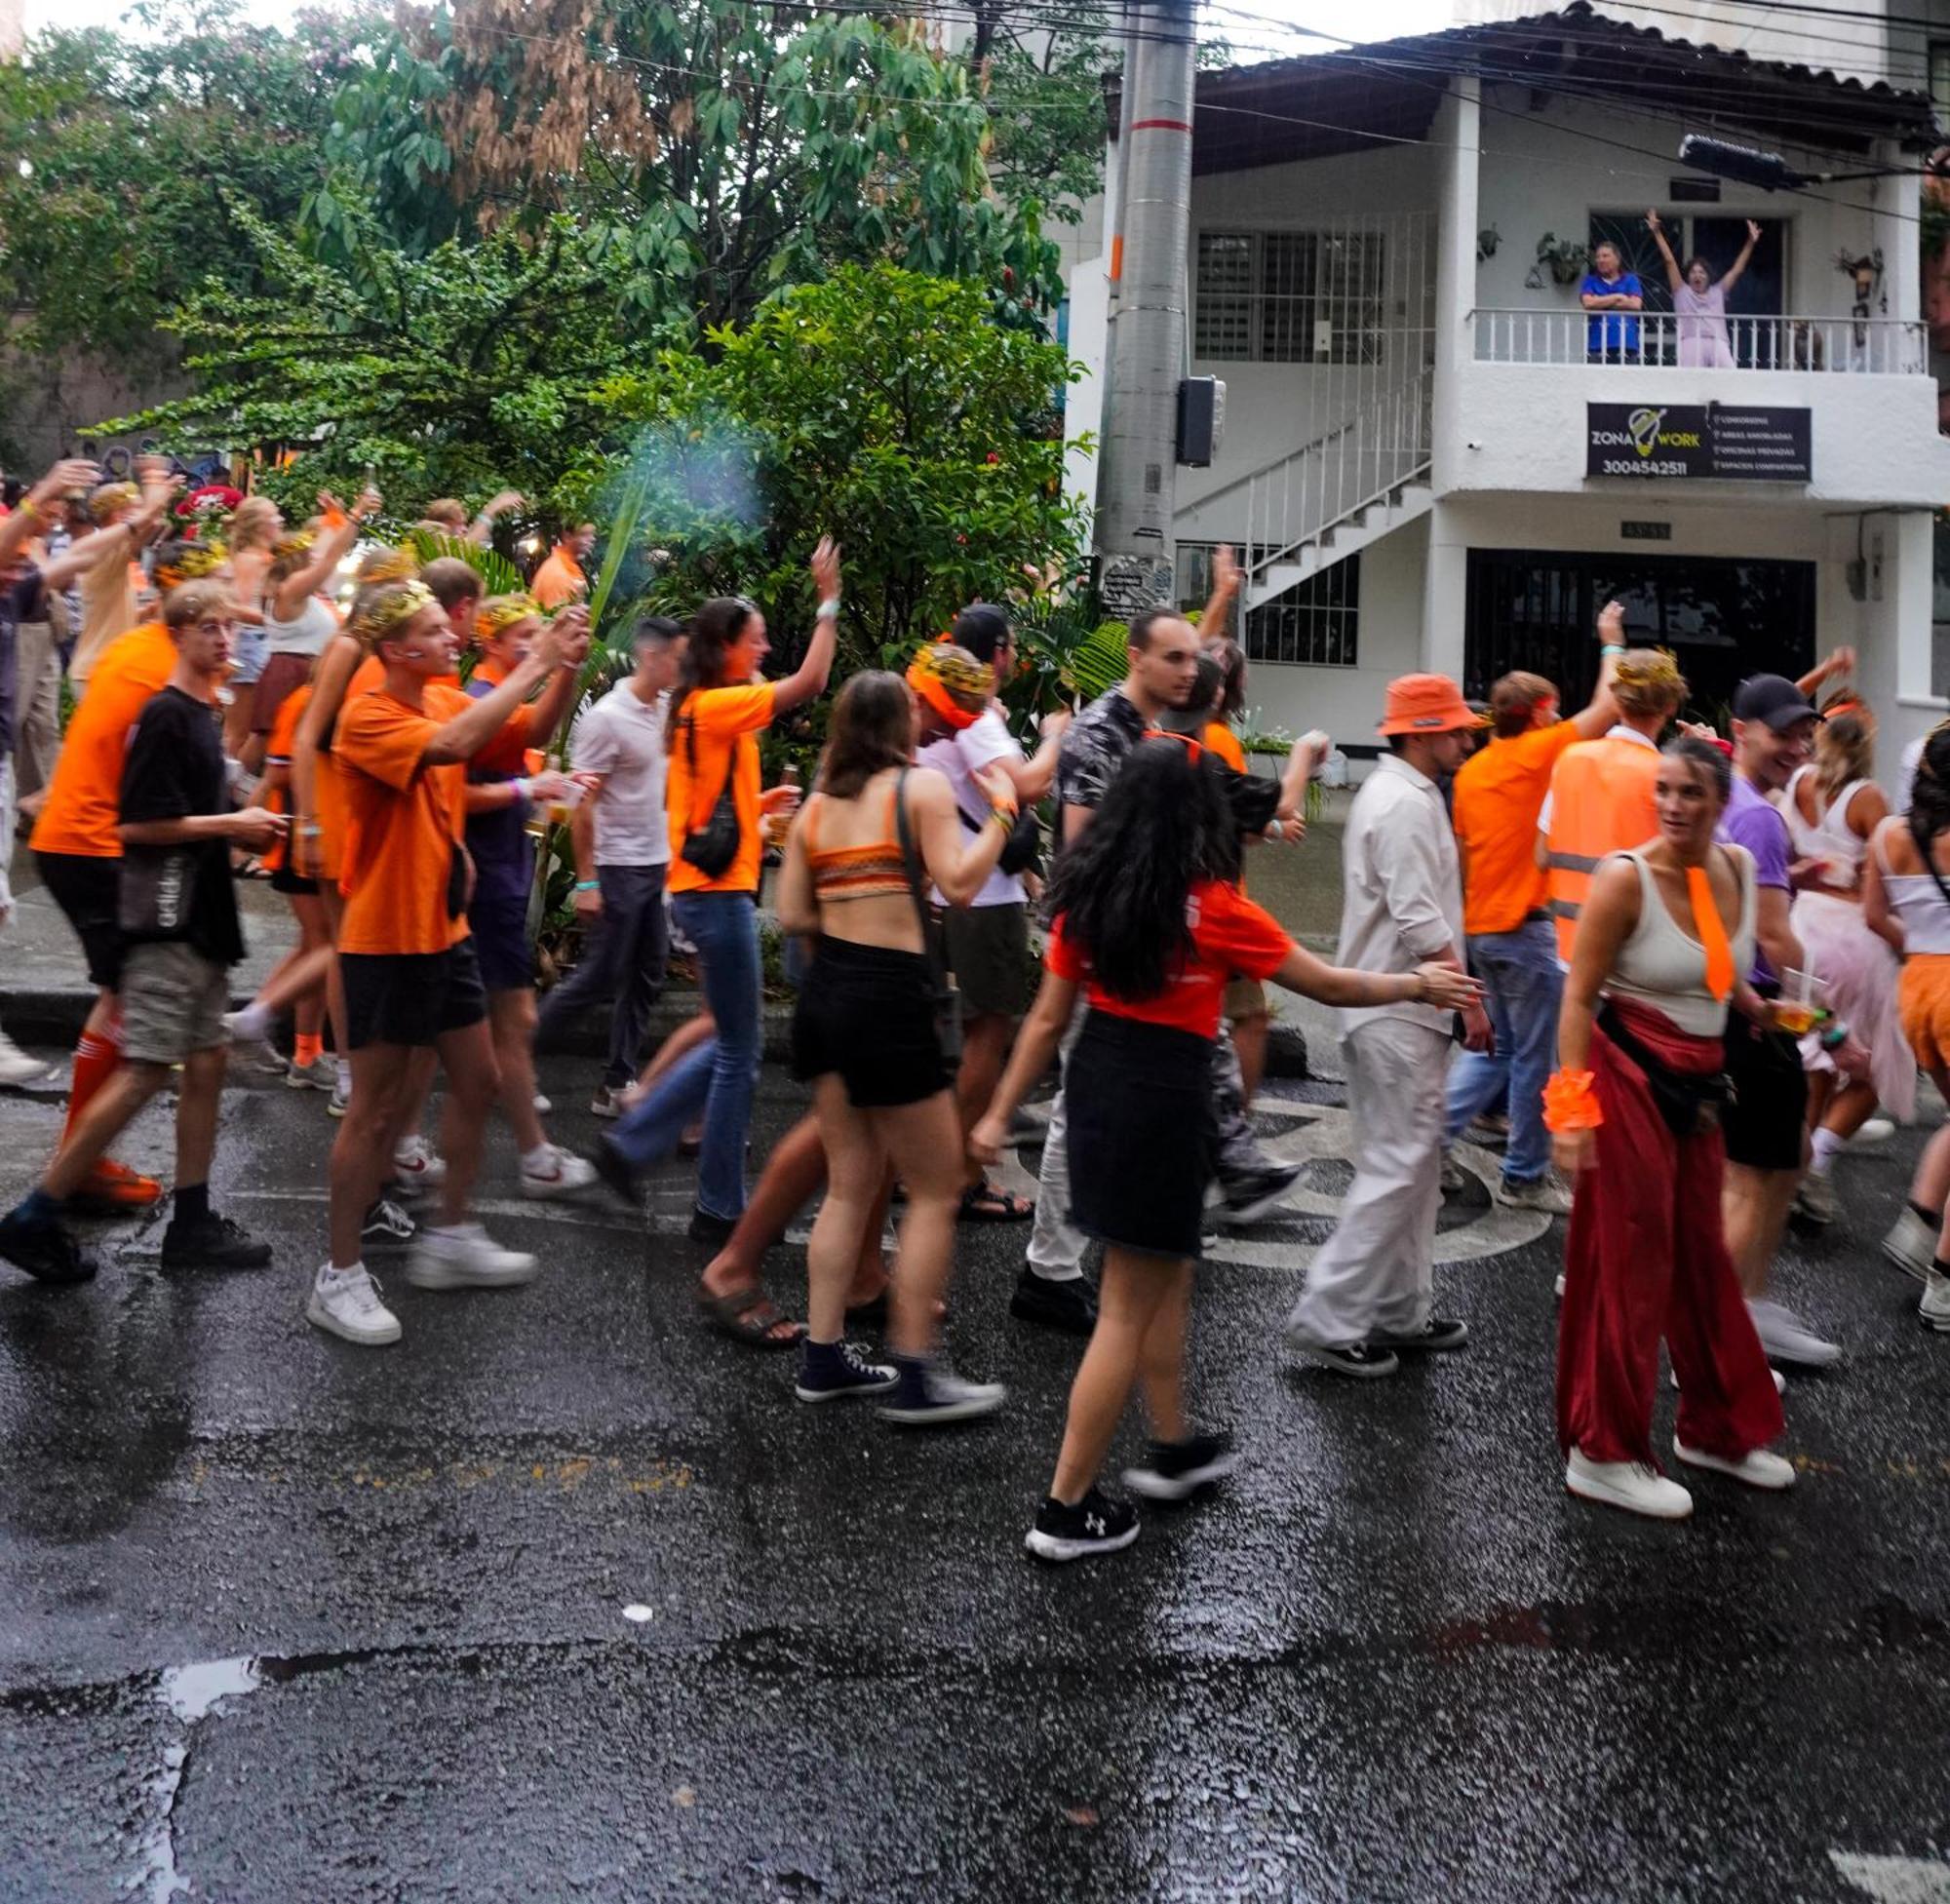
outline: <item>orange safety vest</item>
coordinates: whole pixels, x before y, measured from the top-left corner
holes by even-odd
[[[1595,870],[1607,856],[1644,844],[1658,835],[1655,790],[1658,755],[1636,741],[1608,737],[1572,746],[1561,756],[1553,771],[1550,790],[1551,815],[1546,838],[1548,904],[1556,926],[1560,959],[1570,964],[1576,929]]]

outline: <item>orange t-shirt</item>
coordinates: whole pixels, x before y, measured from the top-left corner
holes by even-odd
[[[176,646],[161,623],[146,623],[114,640],[98,657],[87,693],[73,714],[62,741],[46,799],[29,840],[33,851],[119,859],[123,850],[118,831],[121,781],[130,736],[145,706],[175,671]]]
[[[1507,738],[1495,738],[1464,763],[1455,778],[1453,827],[1464,856],[1464,931],[1466,936],[1510,932],[1546,902],[1546,875],[1535,863],[1538,821],[1556,760],[1580,738],[1574,722],[1563,720]]]
[[[356,954],[430,954],[442,952],[469,935],[465,910],[465,762],[424,765],[423,753],[436,731],[471,705],[459,689],[430,681],[416,710],[380,687],[348,700],[338,719],[333,744],[348,816],[339,885],[346,901],[337,942],[341,952]]]
[[[1217,1038],[1227,985],[1235,974],[1258,980],[1269,979],[1292,952],[1293,941],[1275,918],[1230,884],[1206,879],[1195,883],[1186,899],[1186,919],[1193,950],[1155,996],[1136,1000],[1106,994],[1093,980],[1088,956],[1068,938],[1061,914],[1053,923],[1044,960],[1047,969],[1058,978],[1084,984],[1090,1008],[1114,1016],[1179,1030],[1208,1039]]]
[[[529,585],[529,593],[542,607],[551,608],[582,599],[587,591],[586,575],[573,554],[565,546],[559,544],[537,569]]]
[[[1235,772],[1244,773],[1248,771],[1245,752],[1237,737],[1224,720],[1209,722],[1200,737],[1202,745]]]
[[[669,891],[757,892],[762,845],[760,818],[760,768],[756,734],[771,724],[776,690],[769,681],[693,691],[670,716],[679,722],[668,759],[666,796],[672,854],[668,876]],[[707,824],[728,777],[739,824],[739,849],[724,873],[714,880],[682,857],[684,838]],[[693,737],[696,772],[693,780],[691,762]]]
[[[280,705],[266,743],[265,765],[290,768],[297,726],[312,694],[312,685],[308,680],[292,691]],[[289,785],[266,794],[264,803],[272,810],[290,815],[295,811],[291,790]],[[280,870],[286,863],[288,842],[281,837],[261,856],[261,864],[268,871]]]

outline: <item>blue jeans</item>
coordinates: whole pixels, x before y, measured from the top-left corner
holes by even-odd
[[[1548,920],[1529,920],[1510,932],[1470,936],[1466,943],[1470,970],[1486,987],[1485,1004],[1495,1031],[1495,1055],[1464,1052],[1451,1069],[1448,1084],[1445,1144],[1453,1142],[1472,1119],[1507,1098],[1510,1131],[1503,1175],[1510,1184],[1529,1184],[1544,1176],[1550,1157],[1549,1138],[1542,1121],[1542,1092],[1553,1068],[1563,975],[1557,963],[1555,932]]]
[[[749,893],[698,892],[674,895],[671,912],[681,931],[697,948],[706,1005],[715,1021],[716,1035],[674,1067],[610,1134],[610,1143],[633,1165],[640,1169],[673,1154],[684,1128],[702,1111],[705,1123],[698,1178],[698,1207],[709,1215],[735,1220],[745,1208],[744,1159],[756,1082],[762,1057],[760,1014],[761,974],[755,896]]]

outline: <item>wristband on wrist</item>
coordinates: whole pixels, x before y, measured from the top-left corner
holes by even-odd
[[[1593,1072],[1587,1071],[1568,1072],[1560,1069],[1550,1076],[1543,1093],[1543,1120],[1547,1129],[1555,1135],[1599,1128],[1605,1120],[1593,1087]]]
[[[574,883],[572,890],[578,892],[599,890],[599,881],[594,878],[579,880]]]
[[[1621,656],[1628,651],[1623,644],[1608,642],[1601,645],[1601,656],[1617,655]]]
[[[821,601],[816,611],[816,618],[837,618],[840,605],[840,598],[837,596]]]
[[[514,787],[518,801],[532,799],[532,782],[527,776],[518,776],[510,784]]]
[[[1823,1050],[1832,1052],[1848,1041],[1851,1035],[1851,1029],[1845,1021],[1835,1021],[1819,1031],[1819,1042]]]
[[[999,806],[991,806],[990,817],[1006,833],[1013,829],[1017,818],[1017,809]]]

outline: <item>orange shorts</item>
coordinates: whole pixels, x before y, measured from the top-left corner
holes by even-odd
[[[1922,1069],[1934,1075],[1950,1069],[1950,954],[1918,954],[1908,957],[1903,967],[1899,984],[1898,1000],[1902,1030]]]

